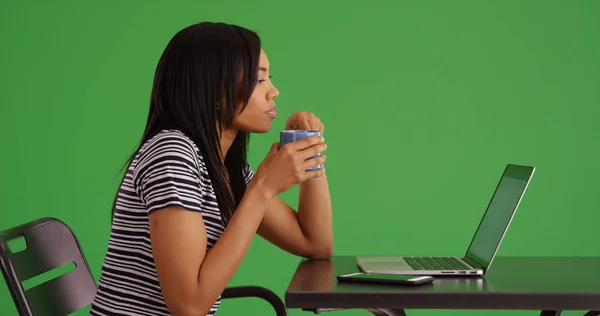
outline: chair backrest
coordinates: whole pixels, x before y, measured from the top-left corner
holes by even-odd
[[[90,269],[76,237],[70,228],[62,221],[52,218],[42,218],[0,232],[0,267],[19,314],[27,316],[54,315],[59,316],[68,315],[91,304],[95,295],[97,287]],[[74,266],[73,270],[27,289],[23,283],[57,269],[61,270],[67,265]],[[22,237],[25,241],[25,249],[13,252],[7,242]]]

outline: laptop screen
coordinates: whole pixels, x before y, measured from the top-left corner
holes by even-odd
[[[528,166],[508,165],[505,170],[493,196],[483,217],[472,241],[467,251],[466,256],[487,268],[492,260],[497,249],[524,193],[535,168]]]

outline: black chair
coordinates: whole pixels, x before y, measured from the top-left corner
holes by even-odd
[[[44,315],[59,316],[68,315],[91,304],[95,295],[97,286],[79,243],[73,231],[62,221],[52,218],[42,218],[0,232],[0,267],[18,312],[21,316],[37,316]],[[264,299],[274,308],[276,315],[281,316],[288,315],[283,301],[275,293],[265,288],[256,286],[238,286],[226,288],[221,297],[227,299],[253,297]],[[23,282],[52,270],[74,264],[74,269],[66,273],[35,286],[25,289]],[[23,236],[26,243],[26,248],[20,251],[12,252],[6,242]]]

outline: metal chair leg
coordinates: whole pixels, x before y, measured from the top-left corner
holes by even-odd
[[[275,311],[277,316],[287,316],[287,310],[285,305],[281,299],[272,291],[263,287],[257,286],[234,286],[225,288],[221,296],[222,299],[247,298],[254,297],[262,299],[268,302],[272,306]]]

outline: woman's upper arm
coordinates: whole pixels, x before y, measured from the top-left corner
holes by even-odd
[[[205,257],[207,239],[205,226],[201,214],[176,207],[168,207],[150,214],[150,230],[152,249],[158,278],[165,302],[174,315],[183,314],[193,314],[192,310],[209,308],[214,302],[205,302],[202,308],[194,303],[202,299],[198,292],[198,277],[201,265]]]
[[[140,156],[134,171],[134,181],[138,194],[146,206],[149,218],[149,224],[152,252],[160,285],[166,304],[173,314],[182,314],[211,306],[215,302],[205,302],[199,305],[198,284],[198,274],[206,252],[207,234],[202,214],[203,200],[198,163],[194,149],[185,139],[174,137],[162,137],[146,147]]]

